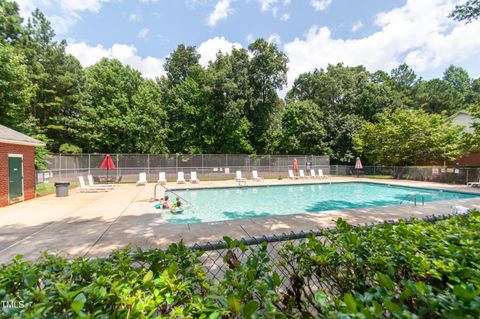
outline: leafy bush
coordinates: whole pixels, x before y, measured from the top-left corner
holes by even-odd
[[[166,250],[133,251],[129,249],[116,251],[107,259],[93,259],[79,258],[71,261],[45,254],[35,263],[24,261],[20,255],[9,264],[0,268],[0,300],[23,302],[23,307],[12,308],[4,307],[0,316],[35,318],[225,318],[477,318],[480,314],[480,212],[475,212],[465,216],[457,216],[434,223],[418,221],[409,223],[387,224],[370,227],[352,227],[339,219],[336,231],[325,231],[321,236],[298,242],[287,242],[276,254],[264,243],[253,248],[227,238],[223,256],[226,270],[219,280],[211,279],[199,258],[204,253],[186,248],[183,244],[173,244]]]

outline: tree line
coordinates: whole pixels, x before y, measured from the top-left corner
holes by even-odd
[[[165,75],[155,80],[142,78],[141,73],[115,59],[104,59],[84,69],[77,59],[65,51],[66,41],[56,41],[54,32],[43,13],[36,9],[26,21],[21,20],[16,2],[0,0],[0,123],[45,141],[48,147],[38,152],[80,153],[84,152],[167,153],[329,154],[333,163],[351,163],[356,156],[362,156],[367,162],[400,165],[439,160],[451,160],[463,152],[478,151],[480,127],[474,134],[465,134],[449,123],[448,117],[460,110],[468,110],[478,115],[480,100],[480,79],[472,79],[465,69],[451,65],[441,78],[428,80],[419,77],[404,63],[389,73],[382,71],[371,72],[362,66],[353,67],[339,64],[301,74],[283,99],[278,93],[287,86],[288,58],[277,46],[262,39],[257,39],[246,48],[236,49],[227,54],[220,53],[205,67],[199,64],[200,56],[195,47],[181,44],[167,58],[164,66]]]

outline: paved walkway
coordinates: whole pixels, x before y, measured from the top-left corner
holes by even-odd
[[[187,244],[218,241],[225,235],[235,238],[276,234],[311,230],[334,225],[337,218],[341,217],[353,224],[360,224],[395,219],[450,213],[452,206],[459,205],[471,208],[480,208],[480,198],[452,201],[438,201],[427,203],[423,206],[406,205],[299,214],[259,218],[248,218],[239,220],[191,224],[171,224],[165,221],[159,213],[152,211],[150,200],[153,196],[154,184],[138,187],[132,184],[124,184],[107,193],[80,194],[71,192],[69,197],[57,198],[51,195],[6,207],[0,209],[0,263],[5,263],[18,254],[22,254],[29,259],[36,259],[41,252],[46,250],[69,257],[84,256],[101,256],[108,255],[112,249],[123,247],[127,245],[144,247],[167,247],[170,243],[182,240]],[[258,183],[249,181],[248,185],[267,185],[352,181],[371,181],[383,183],[472,192],[480,193],[480,189],[474,189],[463,186],[411,181],[385,180],[370,180],[358,178],[338,178],[319,181],[266,180]],[[190,187],[234,187],[239,185],[232,181],[218,181],[216,182],[202,182],[197,185],[178,185],[170,182],[167,187],[172,189]],[[159,188],[158,197],[162,197],[163,189]]]

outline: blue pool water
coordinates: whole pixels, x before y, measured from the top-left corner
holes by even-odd
[[[180,214],[174,215],[167,212],[162,216],[170,222],[179,224],[228,220],[234,220],[243,218],[262,217],[300,213],[382,206],[387,206],[411,203],[413,194],[417,194],[418,202],[423,195],[425,202],[441,200],[450,200],[476,197],[477,195],[456,192],[442,191],[410,187],[384,185],[380,184],[354,182],[356,183],[340,183],[257,187],[202,189],[192,190],[180,190],[174,191],[191,204]],[[175,198],[175,194],[169,194],[171,199]]]

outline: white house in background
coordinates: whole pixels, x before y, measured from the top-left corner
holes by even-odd
[[[473,117],[469,112],[465,111],[460,111],[450,117],[451,120],[454,125],[464,126],[464,131],[469,133],[473,133],[474,129],[472,125],[474,121]]]

